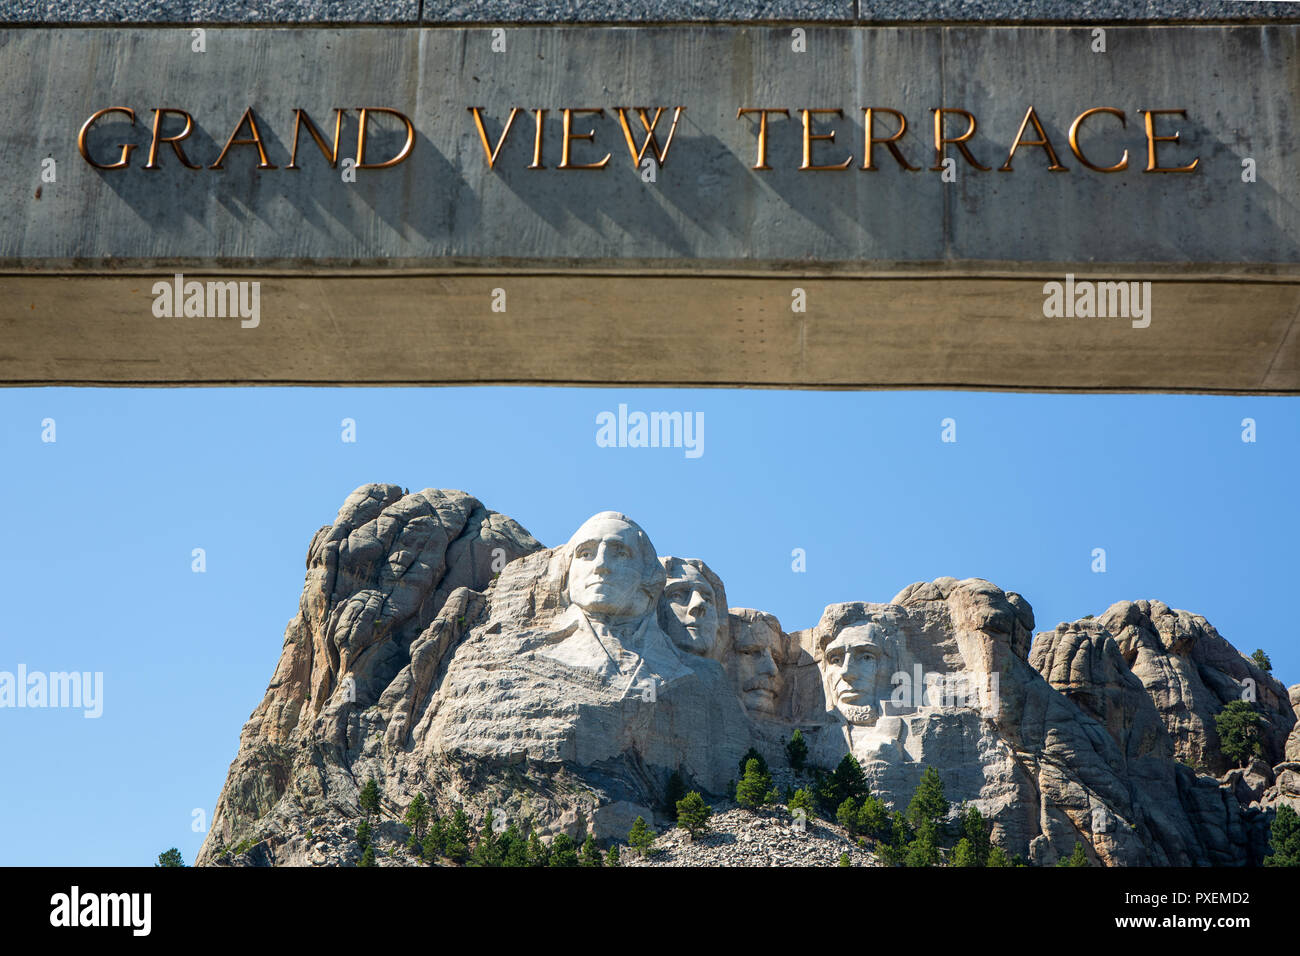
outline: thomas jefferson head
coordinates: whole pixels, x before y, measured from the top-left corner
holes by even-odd
[[[700,560],[661,556],[660,561],[666,571],[667,581],[660,604],[659,624],[681,651],[717,659],[724,649],[727,633],[726,621],[727,609],[726,599],[721,580]]]
[[[563,549],[568,561],[560,585],[571,603],[578,606],[591,618],[614,624],[641,618],[654,606],[664,587],[665,575],[647,535],[633,520],[619,513],[608,511],[592,516],[578,529]]]

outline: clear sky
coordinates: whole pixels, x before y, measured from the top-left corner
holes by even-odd
[[[984,577],[1032,602],[1039,632],[1124,600],[1151,598],[1204,615],[1241,651],[1266,648],[1283,683],[1300,683],[1300,642],[1296,622],[1300,399],[1160,396],[1073,396],[952,392],[835,392],[595,389],[4,389],[0,390],[0,483],[11,514],[0,569],[10,595],[0,619],[0,670],[103,672],[103,715],[95,720],[69,709],[0,709],[6,784],[0,791],[0,864],[148,865],[174,844],[191,863],[204,835],[194,830],[196,808],[209,820],[244,723],[263,695],[299,601],[309,540],[357,486],[370,482],[462,489],[520,522],[546,545],[561,544],[589,514],[611,508],[641,522],[661,554],[702,557],[722,576],[730,603],[776,613],[787,631],[810,626],[828,602],[889,599],[908,583],[947,575]],[[690,459],[681,448],[598,448],[596,417],[623,402],[632,410],[703,412],[703,455]],[[206,573],[191,571],[193,548],[206,549]],[[1242,419],[1256,421],[1257,442],[1242,442]],[[945,418],[956,421],[956,443],[940,441]],[[1106,573],[1092,571],[1094,548],[1106,549]],[[341,441],[344,418],[356,421],[356,442]],[[791,570],[794,548],[806,551],[806,572]],[[55,420],[55,443],[41,441],[46,418]]]

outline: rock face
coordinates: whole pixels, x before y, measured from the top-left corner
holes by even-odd
[[[1240,654],[1202,618],[1149,601],[1117,603],[1104,614],[1033,637],[1034,613],[1025,598],[976,578],[911,584],[886,604],[854,602],[829,606],[814,627],[787,634],[774,616],[755,609],[728,609],[722,578],[700,559],[660,556],[636,521],[611,511],[591,517],[564,546],[547,550],[521,527],[464,493],[367,485],[350,495],[333,524],[318,531],[309,547],[305,590],[267,694],[242,731],[240,746],[197,863],[328,865],[353,862],[359,787],[372,776],[383,790],[382,825],[395,845],[402,838],[401,812],[419,792],[442,814],[461,804],[477,826],[490,812],[531,821],[540,833],[622,839],[638,814],[664,828],[661,805],[672,773],[712,798],[730,796],[743,754],[756,748],[782,779],[791,779],[782,745],[798,727],[810,745],[809,763],[832,768],[847,752],[857,756],[875,792],[896,809],[905,807],[926,765],[938,768],[951,803],[969,802],[993,821],[993,841],[1035,863],[1051,864],[1082,842],[1092,860],[1111,865],[1242,865],[1262,859],[1270,810],[1283,801],[1300,806],[1300,731],[1296,731],[1296,696]],[[1263,720],[1262,757],[1246,768],[1229,768],[1220,750],[1213,717],[1227,702],[1252,694]],[[780,848],[738,856],[802,859],[775,829]],[[726,846],[750,840],[717,838],[708,859],[728,863]]]

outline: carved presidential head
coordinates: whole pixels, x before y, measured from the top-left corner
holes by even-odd
[[[816,628],[817,663],[821,672],[827,708],[843,717],[850,724],[873,725],[881,715],[880,701],[890,698],[891,676],[900,666],[903,640],[896,612],[876,606],[853,603],[829,606]]]
[[[726,595],[721,580],[700,560],[661,556],[660,561],[668,577],[659,604],[659,623],[681,651],[720,660],[728,639]]]
[[[561,550],[560,587],[570,603],[579,607],[591,617],[611,623],[639,618],[655,607],[665,583],[665,573],[657,557],[652,543],[640,526],[623,514],[607,511],[592,516],[584,523]]]
[[[747,609],[737,609],[732,616],[731,643],[723,663],[746,710],[763,715],[776,716],[778,708],[778,701],[784,686],[781,670],[786,661],[787,641],[776,618],[769,614]]]

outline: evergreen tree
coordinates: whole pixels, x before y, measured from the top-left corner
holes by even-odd
[[[893,814],[892,819],[892,829],[887,840],[881,842],[878,847],[882,860],[889,866],[903,866],[907,864],[908,853],[909,847],[913,840],[913,833],[906,821],[903,814]]]
[[[653,845],[656,835],[647,825],[643,817],[638,816],[628,834],[628,844],[643,857],[649,854]]]
[[[837,807],[836,818],[837,822],[849,832],[851,836],[856,835],[859,810],[859,807],[852,797],[848,797]]]
[[[926,819],[916,830],[916,835],[907,848],[906,859],[906,867],[926,867],[938,865],[939,861],[937,830],[936,823]]]
[[[708,832],[710,828],[709,820],[712,814],[712,810],[705,802],[697,791],[691,791],[676,804],[676,817],[679,827],[687,830],[693,839],[704,833]]]
[[[526,837],[521,834],[515,822],[513,820],[498,839],[501,856],[501,866],[508,867],[525,867],[529,865],[528,854],[528,845]]]
[[[573,839],[565,833],[560,833],[555,836],[551,842],[548,866],[555,867],[577,867],[579,862]]]
[[[478,835],[473,852],[470,858],[470,865],[482,867],[498,867],[502,865],[503,855],[499,839],[493,827],[492,813],[485,820]]]
[[[543,867],[549,865],[550,857],[550,849],[539,837],[531,828],[527,840],[527,853],[528,865],[534,867]]]
[[[890,813],[882,800],[874,795],[868,794],[863,800],[858,812],[856,827],[857,831],[877,840],[888,839],[892,831],[892,822]]]
[[[847,851],[841,853],[837,866],[841,867],[851,867],[850,857]]]
[[[375,851],[373,846],[366,846],[366,847],[358,866],[365,867],[372,867],[376,865],[375,858]]]
[[[158,862],[154,865],[157,867],[178,867],[183,868],[186,866],[181,853],[178,848],[172,847],[158,855]]]
[[[356,831],[356,839],[358,844],[363,850],[370,845],[371,837],[371,825],[368,818],[359,822]]]
[[[1280,804],[1271,826],[1269,840],[1271,852],[1263,861],[1263,865],[1273,867],[1300,867],[1300,817],[1292,807],[1286,804]]]
[[[425,860],[432,862],[436,860],[444,854],[446,846],[446,833],[444,821],[439,817],[435,815],[431,820],[422,842],[422,855]]]
[[[835,812],[844,800],[851,797],[856,801],[860,800],[870,792],[865,775],[855,756],[851,753],[845,755],[830,776],[824,776],[819,780],[818,793],[823,809],[829,814]]]
[[[762,805],[771,789],[771,779],[760,758],[751,758],[746,764],[743,776],[736,788],[736,800],[742,807],[752,810]]]
[[[1013,867],[1014,863],[1001,847],[993,846],[990,850],[987,863],[987,867],[993,867],[997,868],[1006,867]]]
[[[600,867],[604,865],[604,861],[603,856],[592,834],[589,831],[582,846],[580,865],[584,867]]]
[[[790,740],[785,746],[788,761],[791,768],[797,772],[802,770],[805,764],[808,752],[808,747],[800,729],[795,729]]]
[[[1057,867],[1073,868],[1082,867],[1089,867],[1089,863],[1083,846],[1080,842],[1076,841],[1072,854],[1068,857],[1063,858],[1056,863]]]
[[[456,862],[464,862],[469,854],[469,821],[462,806],[458,806],[446,826],[444,855],[448,858]]]
[[[404,816],[403,820],[410,830],[410,834],[407,846],[414,849],[422,846],[424,831],[430,815],[430,808],[423,794],[418,792],[408,806]]]
[[[979,867],[987,866],[991,848],[989,828],[978,808],[970,806],[962,817],[963,838],[969,843],[975,861],[972,865]]]
[[[792,813],[797,810],[802,810],[806,818],[811,818],[815,812],[815,801],[812,793],[808,790],[800,788],[795,790],[787,802],[788,808]]]
[[[375,779],[371,777],[361,791],[359,797],[360,808],[366,813],[368,819],[373,814],[377,814],[380,810],[380,804],[381,792]]]
[[[966,868],[980,866],[976,857],[976,852],[969,838],[963,836],[954,847],[951,860],[951,866]]]
[[[760,772],[764,774],[768,773],[769,769],[765,759],[751,746],[740,760],[739,767],[740,775],[743,776],[748,766],[749,760],[758,760],[760,767]]]
[[[1245,766],[1253,757],[1262,753],[1260,741],[1262,721],[1254,704],[1243,700],[1232,700],[1215,717],[1216,728],[1220,739],[1220,749],[1223,755],[1236,766]]]
[[[950,806],[945,797],[943,784],[935,767],[927,767],[922,776],[920,782],[906,811],[908,822],[918,830],[927,822],[934,824],[936,828],[946,817]]]
[[[621,867],[621,857],[618,843],[615,843],[611,845],[607,857],[606,866],[611,867]]]
[[[678,771],[674,771],[668,779],[665,790],[665,803],[664,810],[673,820],[677,820],[678,804],[687,794],[684,780]]]
[[[1262,670],[1267,673],[1271,673],[1272,667],[1270,658],[1263,649],[1256,649],[1251,656],[1252,661]]]

